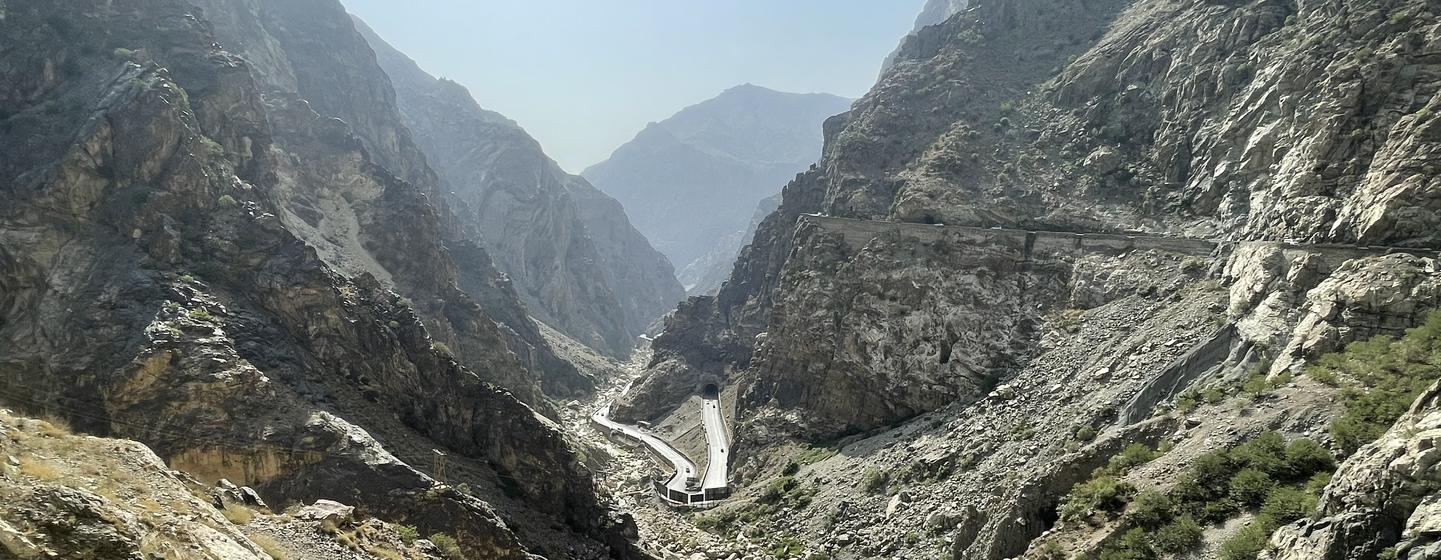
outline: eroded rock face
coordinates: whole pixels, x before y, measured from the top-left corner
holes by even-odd
[[[823,162],[786,187],[780,209],[765,220],[716,298],[690,302],[656,342],[656,365],[647,384],[677,386],[659,379],[663,371],[701,370],[714,375],[756,366],[757,334],[774,341],[789,336],[779,302],[811,299],[817,284],[786,284],[786,274],[838,269],[840,262],[799,245],[798,222],[806,212],[878,220],[1091,232],[1133,230],[1202,238],[1428,247],[1441,242],[1430,227],[1437,204],[1430,120],[1437,84],[1435,15],[1427,3],[1381,0],[1347,4],[1106,1],[1081,4],[1038,0],[1019,2],[978,1],[944,23],[922,29],[904,45],[892,69],[847,115],[831,120]],[[1304,294],[1355,254],[1296,264],[1281,254],[1268,268],[1300,288],[1282,296],[1261,286],[1278,276],[1236,274],[1247,294],[1236,311],[1275,305],[1280,322],[1264,330],[1288,341]],[[1358,311],[1321,330],[1297,334],[1297,345],[1339,344],[1369,319]],[[1398,284],[1364,300],[1428,296],[1427,283],[1404,271]],[[888,323],[902,322],[919,310],[901,305],[885,317]],[[1428,266],[1387,262],[1354,267],[1411,269]],[[891,396],[876,406],[902,409],[905,401]],[[918,384],[928,377],[921,373],[892,382]],[[858,389],[850,397],[857,402],[875,388]],[[636,417],[662,412],[636,405]],[[834,304],[825,311],[846,314],[847,306]],[[926,346],[917,337],[906,342],[912,349]],[[1338,317],[1331,310],[1316,308],[1317,316]],[[637,393],[635,404],[659,400]]]
[[[0,143],[8,157],[0,159],[0,370],[12,399],[72,412],[76,425],[84,430],[133,437],[201,479],[226,479],[254,487],[272,504],[330,498],[433,532],[452,532],[478,557],[525,558],[531,546],[574,557],[627,556],[630,549],[592,493],[590,479],[555,426],[517,398],[533,385],[492,322],[458,287],[443,244],[441,215],[414,186],[390,171],[423,178],[425,169],[405,167],[404,150],[378,141],[373,149],[356,131],[384,138],[387,120],[352,127],[317,115],[297,92],[275,91],[255,78],[288,48],[278,39],[257,68],[222,48],[198,9],[182,1],[97,2],[10,2],[0,29],[5,44],[26,45],[0,55],[0,111],[9,116]],[[431,479],[439,449],[449,458],[452,482],[467,482],[465,493]],[[349,110],[384,112],[358,93]],[[336,72],[364,56],[342,52]],[[268,5],[236,2],[232,15]],[[408,225],[378,232],[375,222],[400,223]],[[353,241],[365,250],[338,256]],[[317,233],[345,233],[322,244]],[[453,353],[434,343],[457,340]],[[420,296],[409,302],[395,290]]]
[[[1441,387],[1433,385],[1391,429],[1377,441],[1365,446],[1342,464],[1322,495],[1318,518],[1300,521],[1277,531],[1270,542],[1274,548],[1262,557],[1272,559],[1318,559],[1323,560],[1377,557],[1385,549],[1392,549],[1398,559],[1434,558],[1441,535],[1436,528],[1441,516],[1437,508],[1436,477],[1441,455]]]
[[[459,226],[483,242],[536,317],[574,338],[617,357],[628,355],[639,335],[684,296],[670,263],[632,226],[620,206],[579,177],[563,172],[515,122],[479,106],[463,86],[428,74],[361,24],[385,71],[395,83],[401,115],[445,183],[444,195],[455,210]],[[543,347],[539,336],[525,340]]]

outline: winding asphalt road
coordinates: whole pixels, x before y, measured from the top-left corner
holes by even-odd
[[[609,419],[611,405],[607,403],[598,410],[592,417],[595,422],[609,429],[621,432],[644,443],[659,453],[672,463],[676,473],[665,483],[667,488],[681,492],[689,492],[686,479],[697,476],[697,466],[685,455],[660,438],[638,427],[622,424]]]
[[[707,466],[702,483],[702,489],[722,489],[728,487],[728,460],[730,445],[726,432],[718,395],[714,393],[703,394],[702,408],[704,429],[706,433],[708,452]]]

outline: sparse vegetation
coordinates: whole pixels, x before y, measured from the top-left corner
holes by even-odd
[[[1348,454],[1381,436],[1410,406],[1421,393],[1441,376],[1441,311],[1433,311],[1422,325],[1409,331],[1400,339],[1384,336],[1350,344],[1342,351],[1324,355],[1304,371],[1306,375],[1322,383],[1340,388],[1346,412],[1331,422],[1330,433],[1340,448]]]
[[[1097,431],[1090,426],[1082,426],[1076,430],[1074,436],[1076,440],[1083,442],[1090,442],[1096,437]]]
[[[255,512],[244,506],[232,503],[225,503],[221,514],[232,523],[239,525],[247,525],[254,519]]]
[[[420,538],[417,528],[411,525],[400,524],[394,526],[394,529],[403,542],[410,544]]]
[[[757,499],[761,504],[795,508],[803,507],[808,504],[815,491],[815,489],[790,476],[784,476],[771,480]]]
[[[441,533],[431,534],[429,539],[437,548],[445,558],[452,560],[463,560],[464,557],[459,544],[455,537]]]
[[[288,560],[289,556],[275,539],[266,534],[256,534],[246,535],[251,541],[261,548],[264,553],[268,555],[274,560]]]
[[[1306,438],[1288,442],[1279,433],[1268,432],[1229,450],[1211,452],[1195,458],[1169,491],[1148,490],[1139,492],[1119,478],[1129,468],[1152,459],[1161,452],[1134,445],[1117,454],[1093,479],[1077,486],[1063,502],[1058,513],[1063,520],[1090,520],[1098,513],[1126,513],[1122,520],[1127,530],[1103,543],[1098,558],[1117,559],[1152,559],[1161,554],[1180,554],[1198,547],[1203,537],[1202,523],[1220,523],[1245,510],[1256,512],[1256,520],[1227,544],[1223,556],[1230,560],[1252,560],[1275,528],[1311,513],[1335,463],[1327,450]]]
[[[1073,488],[1060,505],[1060,519],[1071,521],[1084,520],[1101,513],[1119,513],[1134,495],[1136,490],[1134,486],[1109,475],[1102,475],[1082,483]]]
[[[200,321],[210,322],[215,320],[214,316],[208,309],[201,307],[190,309],[187,313],[190,318]]]
[[[60,476],[59,469],[52,463],[32,457],[22,457],[18,458],[20,462],[19,469],[22,474],[42,480],[48,481],[58,479]]]
[[[887,485],[890,477],[888,473],[872,468],[865,471],[861,480],[861,487],[866,491],[872,493],[877,493]]]
[[[238,205],[238,201],[232,196],[228,194],[219,197],[217,201],[218,206],[223,208],[234,207]]]

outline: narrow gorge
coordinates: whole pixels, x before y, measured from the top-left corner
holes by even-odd
[[[0,559],[277,560],[635,559],[966,560],[1420,560],[1441,558],[1441,9],[1437,0],[935,0],[864,6],[814,2],[673,6],[571,4],[534,19],[529,2],[445,6],[342,0],[0,0]],[[813,95],[845,73],[869,90]]]

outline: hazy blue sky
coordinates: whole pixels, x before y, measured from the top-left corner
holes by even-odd
[[[712,97],[727,88],[747,82],[787,92],[823,92],[858,98],[872,86],[883,59],[910,28],[924,0],[417,0],[342,0],[349,9],[433,75],[448,77],[468,87],[481,105],[518,121],[571,173],[602,160],[650,122],[662,120],[682,108]]]

